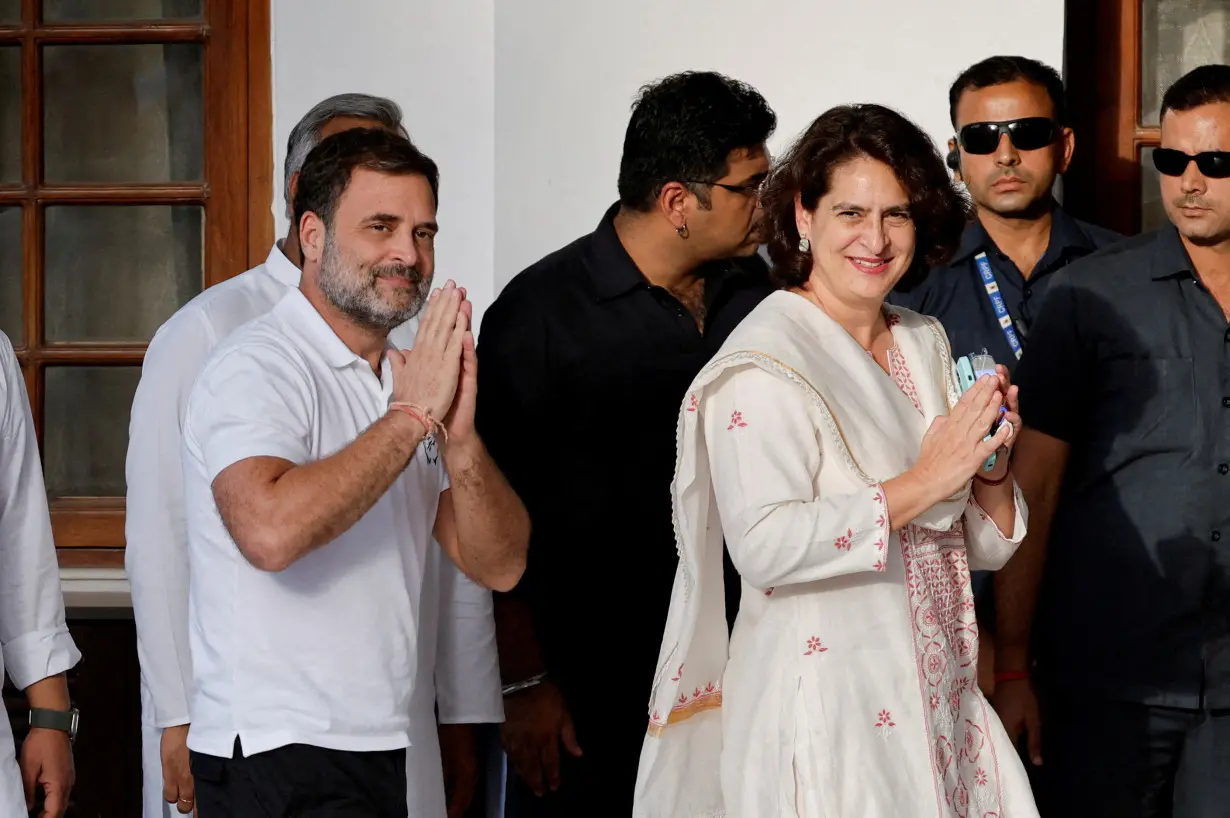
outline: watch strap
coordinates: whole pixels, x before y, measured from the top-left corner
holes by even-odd
[[[31,727],[56,730],[67,733],[71,739],[76,738],[79,720],[79,711],[75,708],[69,711],[63,711],[40,708],[31,708],[29,712],[29,723]]]

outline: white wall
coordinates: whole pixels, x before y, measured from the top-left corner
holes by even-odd
[[[1020,53],[1062,68],[1064,0],[927,0],[668,0],[350,0],[273,0],[274,135],[278,176],[274,199],[279,234],[283,234],[280,169],[290,128],[314,103],[335,92],[362,91],[389,96],[403,105],[410,134],[442,167],[438,272],[468,286],[479,315],[510,277],[548,252],[593,229],[607,205],[615,200],[618,163],[629,107],[640,84],[683,69],[715,69],[755,85],[779,114],[779,128],[770,146],[777,154],[823,109],[842,102],[873,101],[893,106],[917,121],[942,144],[948,138],[947,87],[966,66],[993,53]]]
[[[402,105],[410,137],[440,165],[441,181],[437,251],[437,279],[453,278],[463,285],[480,310],[494,298],[493,280],[494,36],[493,0],[272,0],[272,36],[275,178],[274,207],[277,235],[284,236],[287,228],[282,195],[282,170],[288,136],[295,123],[317,102],[339,92],[363,92],[389,97]]]
[[[909,115],[943,144],[950,135],[946,94],[951,81],[968,65],[998,52],[1030,56],[1062,69],[1064,0],[996,0],[980,3],[963,0],[714,0],[501,0],[496,4],[495,73],[496,168],[495,281],[497,288],[537,258],[592,229],[615,198],[619,157],[630,105],[640,84],[685,69],[718,70],[756,86],[779,115],[779,127],[771,146],[775,155],[827,107],[846,102],[880,102]]]

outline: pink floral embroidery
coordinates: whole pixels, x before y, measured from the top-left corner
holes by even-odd
[[[656,722],[660,722],[660,712],[655,710],[651,717],[651,721]]]
[[[682,675],[684,665],[682,663],[678,669],[675,676],[671,677],[671,681],[679,681]]]
[[[974,774],[975,782],[978,786],[983,787],[987,785],[988,781],[987,773],[981,768],[976,769]]]
[[[694,393],[689,396],[689,404],[687,408],[687,412],[696,412],[698,408],[699,404],[698,399]]]
[[[764,595],[767,597],[772,596],[775,589],[772,586],[764,591]]]
[[[839,550],[850,550],[852,545],[852,529],[848,529],[847,534],[842,536],[839,536],[834,543],[834,546]]]
[[[823,646],[821,642],[818,638],[813,636],[807,640],[807,650],[802,654],[805,656],[813,655],[815,653],[827,652],[827,648]]]
[[[922,409],[919,396],[903,354],[895,346],[888,351],[889,374],[903,394],[911,400],[917,410],[921,413]]]
[[[679,701],[680,706],[687,703],[688,697],[686,693],[680,694]]]
[[[728,430],[732,430],[736,428],[742,428],[747,426],[747,423],[743,419],[742,413],[739,411],[733,411],[728,429]]]
[[[969,793],[963,780],[958,779],[957,786],[952,797],[952,805],[958,817],[959,818],[964,818],[968,815],[969,801]]]
[[[936,743],[936,757],[935,762],[941,773],[946,772],[953,759],[953,749],[948,739],[944,737],[940,737]]]
[[[882,738],[887,738],[895,727],[895,723],[892,719],[890,711],[883,710],[879,712],[875,726]]]
[[[706,693],[712,693],[716,691],[716,683],[711,682],[706,685],[705,690]]]
[[[966,757],[971,763],[977,761],[985,742],[985,738],[982,729],[971,721],[967,719],[965,723],[966,727],[965,732],[965,753]]]
[[[873,570],[877,572],[884,572],[886,569],[886,565],[883,560],[879,560],[873,564]]]

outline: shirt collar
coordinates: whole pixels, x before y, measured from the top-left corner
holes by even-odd
[[[648,287],[647,281],[622,244],[614,227],[614,219],[621,205],[617,202],[608,209],[593,234],[587,261],[587,267],[599,300],[609,300],[636,289]]]
[[[287,287],[298,288],[301,276],[301,270],[290,261],[282,250],[282,240],[278,240],[271,249],[264,264],[267,271],[278,281]]]
[[[1073,254],[1084,255],[1094,251],[1096,246],[1086,231],[1082,229],[1079,222],[1056,204],[1052,211],[1052,222],[1048,246],[1043,259],[1065,259]],[[993,241],[979,220],[975,218],[965,229],[959,247],[950,264],[955,265],[973,256],[980,251],[997,249]]]
[[[639,289],[648,289],[652,286],[637,266],[622,244],[614,227],[614,219],[620,208],[618,201],[608,209],[596,230],[592,235],[586,265],[599,301],[607,301]],[[714,260],[703,265],[699,273],[708,282],[723,282],[728,275],[736,274],[742,269],[735,260]],[[706,300],[717,291],[717,287],[706,286]]]
[[[1194,269],[1188,253],[1177,230],[1172,223],[1158,230],[1152,256],[1149,261],[1149,274],[1153,280],[1159,280],[1194,275]]]
[[[288,291],[274,308],[281,318],[314,349],[319,352],[330,366],[340,369],[359,363],[368,368],[367,361],[355,353],[340,339],[332,328],[296,285]],[[385,354],[382,359],[382,371],[387,368],[387,351],[395,346],[386,339]]]

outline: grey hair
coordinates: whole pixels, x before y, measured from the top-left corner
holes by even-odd
[[[284,167],[284,200],[287,217],[293,220],[293,203],[291,199],[291,183],[293,176],[301,170],[310,152],[320,141],[320,131],[326,123],[337,118],[351,118],[375,121],[409,139],[409,135],[402,122],[403,111],[398,104],[390,99],[359,93],[344,93],[327,98],[316,105],[294,126],[289,137]]]

